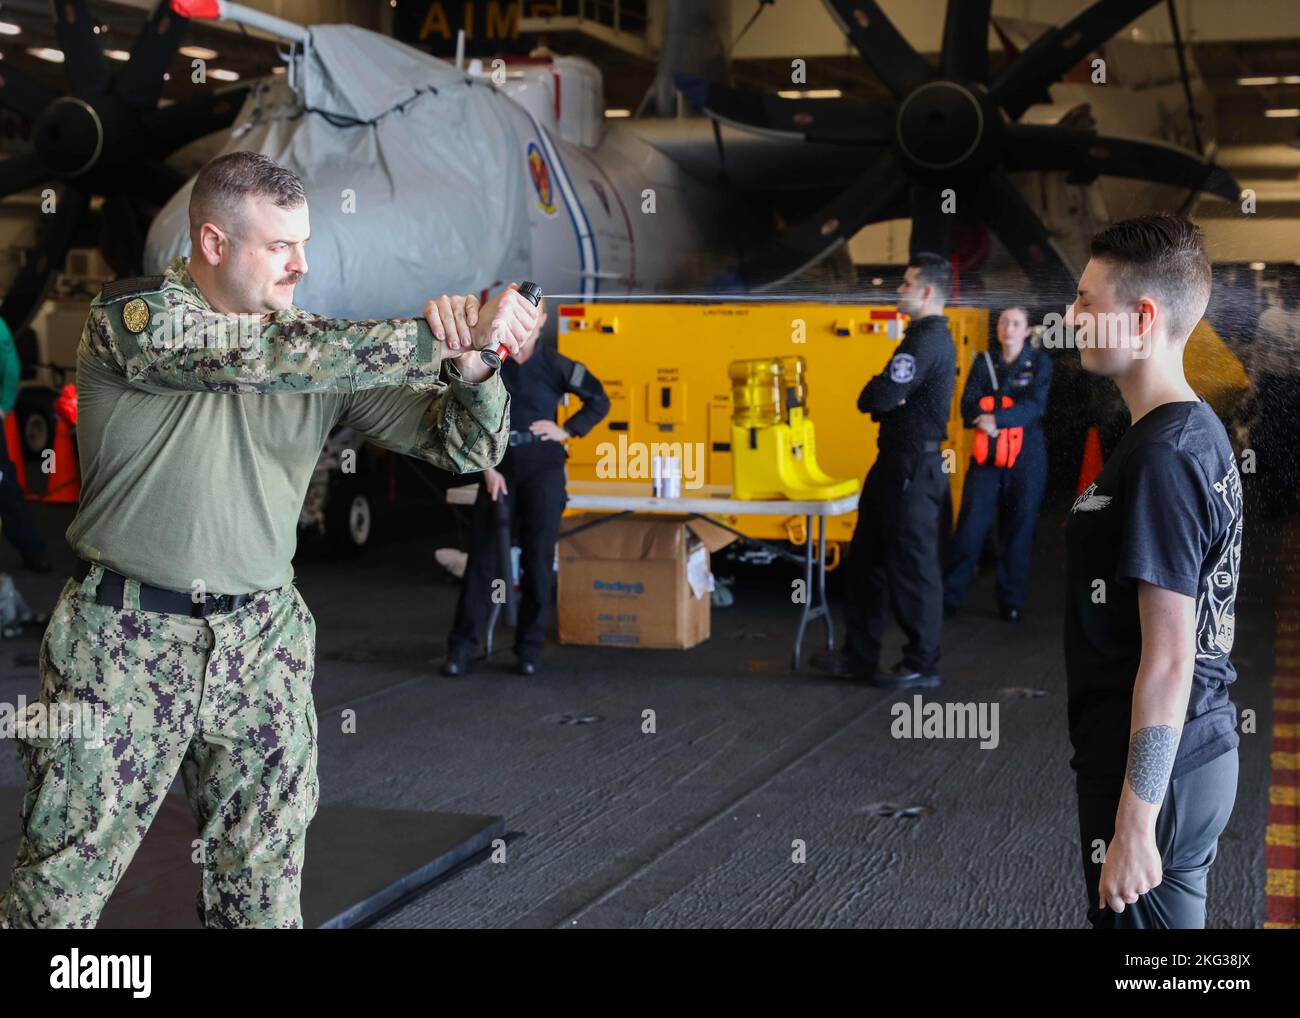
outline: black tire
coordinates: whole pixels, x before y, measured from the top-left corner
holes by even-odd
[[[29,387],[20,390],[15,410],[18,415],[19,428],[24,455],[29,459],[39,459],[46,449],[52,448],[55,431],[54,391],[43,387]]]
[[[342,557],[355,557],[361,555],[373,541],[376,508],[373,499],[357,475],[336,474],[331,481],[324,515],[325,521],[326,540],[331,552]]]

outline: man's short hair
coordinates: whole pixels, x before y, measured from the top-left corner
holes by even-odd
[[[1145,293],[1161,301],[1168,318],[1168,332],[1176,341],[1185,339],[1205,313],[1211,290],[1211,268],[1199,226],[1182,217],[1168,214],[1154,214],[1116,222],[1094,236],[1090,246],[1091,257],[1108,263],[1116,297],[1123,301],[1135,301]]]
[[[301,179],[293,172],[259,152],[235,151],[213,158],[201,168],[190,196],[189,211],[191,231],[197,230],[207,221],[238,237],[245,233],[246,198],[270,198],[279,208],[296,208],[307,201],[306,192]]]
[[[913,254],[908,263],[908,267],[917,269],[917,283],[921,286],[929,285],[934,288],[937,299],[946,302],[951,295],[952,285],[952,274],[951,265],[947,257],[931,252],[921,251]]]

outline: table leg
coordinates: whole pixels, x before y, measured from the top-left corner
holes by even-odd
[[[834,626],[825,586],[826,560],[826,518],[822,516],[816,517],[809,515],[806,519],[808,536],[805,548],[805,595],[794,645],[793,665],[796,670],[800,667],[803,638],[808,625],[819,618],[825,622],[827,651],[834,651]],[[814,527],[816,527],[816,573],[814,578]]]
[[[814,597],[813,576],[814,543],[813,536],[814,516],[808,515],[806,519],[806,534],[804,570],[804,584],[801,613],[793,649],[793,668],[797,671],[800,667],[803,636],[808,623],[817,617],[817,612],[812,607],[811,603]]]
[[[491,609],[489,618],[486,629],[484,650],[487,657],[490,658],[493,654],[493,648],[494,630],[500,615],[501,605],[494,603]]]
[[[828,517],[822,516],[817,518],[819,523],[818,552],[818,593],[821,603],[825,621],[828,651],[833,651],[835,646],[833,617],[826,594],[825,584],[826,572],[826,532]]]

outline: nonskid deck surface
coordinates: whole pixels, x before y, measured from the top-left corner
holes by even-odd
[[[383,544],[356,563],[307,558],[297,564],[299,585],[318,622],[316,690],[322,806],[502,816],[505,849],[481,854],[379,918],[379,926],[698,926],[1079,927],[1085,904],[1066,725],[1062,648],[1063,509],[1048,506],[1037,531],[1030,604],[1024,622],[1009,626],[995,616],[991,571],[973,583],[964,614],[944,626],[944,685],[923,699],[988,722],[997,704],[997,746],[981,749],[981,736],[898,738],[895,705],[914,698],[789,669],[789,642],[796,615],[782,566],[744,570],[737,579],[735,607],[713,609],[713,638],[686,652],[547,646],[543,673],[528,679],[513,674],[507,632],[493,661],[456,680],[436,674],[457,591],[434,564],[432,537]],[[1275,632],[1278,626],[1280,526],[1249,523],[1238,603],[1234,701],[1256,715],[1256,734],[1242,734],[1239,796],[1209,881],[1209,924],[1224,927],[1259,926],[1265,922]],[[35,636],[0,644],[0,700],[37,691]],[[48,611],[63,577],[16,575],[32,604]],[[41,522],[67,569],[66,511],[41,508]],[[0,752],[0,785],[22,783],[17,754]],[[901,635],[888,636],[884,663],[894,661]]]

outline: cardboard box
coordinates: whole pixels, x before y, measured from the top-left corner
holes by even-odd
[[[606,513],[567,517],[559,545],[558,624],[560,643],[608,647],[689,648],[709,638],[712,580],[709,554],[734,541],[734,535],[706,520],[678,516],[636,515],[610,519]],[[564,535],[597,520],[604,521],[568,536]]]

